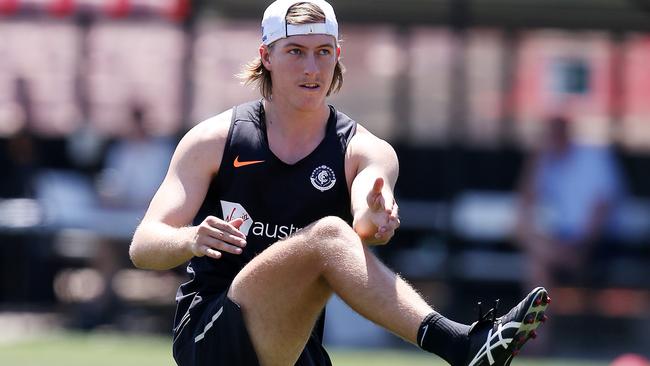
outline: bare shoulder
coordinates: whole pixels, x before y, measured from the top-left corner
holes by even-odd
[[[383,171],[396,175],[399,169],[399,165],[396,153],[392,146],[386,141],[378,137],[362,126],[358,123],[356,132],[350,141],[346,151],[345,160],[346,178],[349,186],[360,171],[370,167],[375,167]]]
[[[204,198],[213,177],[218,171],[229,129],[232,112],[228,111],[203,121],[188,131],[178,144],[173,156],[166,176],[152,200],[142,222],[149,220],[163,222],[176,227],[188,225],[197,213]]]
[[[230,127],[232,114],[232,110],[228,110],[220,114],[202,121],[187,132],[178,145],[176,152],[177,157],[200,165],[206,164],[216,171],[220,163],[220,158],[223,154]]]
[[[392,146],[386,141],[376,136],[367,129],[359,124],[358,123],[356,132],[349,144],[346,156],[346,160],[353,160],[380,159],[397,160],[395,152]]]
[[[184,139],[187,139],[194,143],[201,144],[207,143],[208,144],[221,141],[225,142],[229,131],[232,115],[232,108],[222,113],[207,119],[199,123],[195,126],[185,135]]]

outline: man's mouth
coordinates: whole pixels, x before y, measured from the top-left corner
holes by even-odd
[[[304,83],[299,85],[302,87],[305,88],[312,90],[318,89],[321,86],[317,83]]]

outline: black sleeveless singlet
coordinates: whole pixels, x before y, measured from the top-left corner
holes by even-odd
[[[214,294],[226,291],[237,273],[253,258],[271,245],[315,221],[326,216],[337,216],[348,222],[352,221],[349,192],[346,181],[344,166],[344,156],[349,142],[356,131],[356,122],[331,106],[324,139],[309,155],[292,165],[287,164],[278,159],[270,149],[267,139],[263,101],[255,101],[233,107],[231,124],[218,174],[213,178],[204,201],[194,221],[195,226],[211,215],[227,220],[240,217],[245,220],[240,229],[247,237],[247,245],[239,256],[223,252],[222,258],[217,260],[207,257],[193,257],[186,269],[191,279],[180,287],[177,294],[178,308],[177,313],[184,314],[187,301],[181,301],[198,293]]]

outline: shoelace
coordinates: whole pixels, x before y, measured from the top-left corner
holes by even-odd
[[[478,302],[478,321],[472,331],[479,331],[479,329],[490,328],[487,334],[487,338],[472,360],[468,363],[471,366],[477,365],[482,360],[488,360],[489,365],[493,365],[495,361],[492,351],[501,347],[506,348],[510,340],[505,340],[502,338],[500,324],[498,329],[494,330],[494,326],[497,321],[496,313],[497,314],[500,301],[496,299],[492,308],[483,314],[483,306],[482,302]]]
[[[488,323],[492,326],[496,321],[496,316],[498,309],[500,301],[498,298],[494,303],[493,307],[489,309],[486,313],[483,313],[482,302],[478,302],[478,324],[481,325]]]

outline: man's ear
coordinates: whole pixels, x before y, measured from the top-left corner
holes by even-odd
[[[336,47],[336,52],[337,60],[341,59],[340,58],[341,52],[341,47],[339,46]]]
[[[263,65],[266,69],[270,71],[271,70],[270,51],[269,47],[263,44],[261,44],[259,50],[260,58]]]

